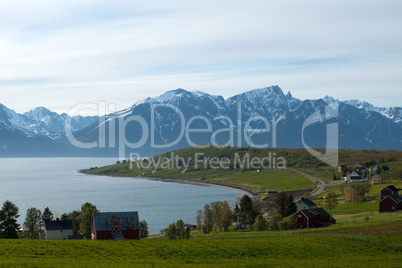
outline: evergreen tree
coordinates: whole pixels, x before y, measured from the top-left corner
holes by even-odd
[[[19,208],[14,204],[10,201],[8,200],[3,203],[2,209],[0,211],[0,238],[10,238],[8,239],[18,238],[18,233],[20,226],[17,222],[17,218],[19,217]]]
[[[50,210],[49,207],[46,207],[44,210],[43,215],[42,213],[42,218],[43,222],[48,221],[52,221],[54,217],[53,218],[53,214]]]
[[[29,239],[38,239],[39,237],[40,232],[42,232],[42,218],[41,211],[33,207],[27,210],[26,214],[26,218],[24,222],[23,227],[24,231],[23,232],[23,236]]]
[[[292,195],[288,196],[285,192],[282,191],[277,197],[274,203],[274,209],[277,214],[281,215],[282,219],[288,216],[293,214],[297,211],[297,207],[293,201],[293,199]]]
[[[239,213],[237,217],[240,225],[243,229],[247,229],[251,224],[251,226],[255,223],[256,213],[253,208],[253,203],[251,199],[248,195],[244,195],[240,200]]]
[[[282,219],[285,217],[286,217],[288,204],[288,198],[287,194],[283,191],[282,192],[278,194],[277,198],[275,200],[276,210],[277,214],[281,215]]]
[[[289,195],[288,200],[288,202],[286,210],[286,215],[285,217],[292,215],[297,212],[297,207],[295,203],[294,202],[293,196],[291,195]]]

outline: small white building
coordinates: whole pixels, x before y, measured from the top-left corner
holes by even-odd
[[[60,220],[58,219],[54,221],[45,221],[45,238],[47,239],[64,240],[69,239],[69,236],[73,236],[73,222],[70,220]]]
[[[297,208],[297,210],[313,209],[317,208],[317,206],[314,202],[309,199],[301,197],[301,198],[294,201],[295,204]]]

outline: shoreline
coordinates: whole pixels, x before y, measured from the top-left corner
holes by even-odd
[[[116,175],[100,174],[93,174],[85,172],[85,169],[81,169],[83,170],[78,170],[78,172],[84,174],[89,175],[113,177],[119,177],[136,178],[152,180],[156,181],[169,182],[180,183],[197,185],[202,186],[217,186],[226,187],[242,191],[246,193],[251,195],[252,197],[256,197],[260,195],[256,193],[251,190],[243,188],[239,186],[235,186],[229,185],[210,182],[199,181],[186,179],[176,178],[155,177],[133,176]]]

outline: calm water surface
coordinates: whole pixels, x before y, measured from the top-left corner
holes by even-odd
[[[1,205],[4,201],[9,200],[16,204],[20,210],[19,223],[24,222],[26,210],[31,207],[35,207],[41,210],[48,206],[57,215],[74,210],[80,210],[82,204],[89,202],[95,204],[101,212],[114,211],[139,211],[140,221],[145,219],[148,223],[150,233],[159,233],[160,229],[166,228],[169,224],[179,219],[185,222],[194,224],[197,210],[202,209],[205,203],[227,200],[232,206],[245,192],[225,187],[189,185],[180,183],[163,182],[137,178],[126,178],[86,175],[76,171],[94,166],[102,166],[115,163],[116,159],[112,158],[0,158],[0,199]]]

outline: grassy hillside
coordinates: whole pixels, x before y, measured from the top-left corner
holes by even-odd
[[[337,168],[329,166],[314,157],[304,149],[267,149],[230,147],[220,148],[209,146],[205,148],[186,148],[156,156],[143,162],[128,162],[84,171],[85,173],[102,175],[121,176],[134,176],[184,179],[189,180],[199,180],[202,176],[206,182],[239,187],[261,194],[269,187],[280,191],[314,190],[316,182],[309,178],[289,170],[278,168],[277,164],[283,159],[287,167],[291,167],[329,182],[333,179],[333,175],[342,176],[342,174],[337,172]],[[402,152],[391,151],[383,152],[372,150],[355,151],[351,150],[339,150],[339,162],[349,165],[354,165],[371,161],[375,161],[379,163],[392,165],[401,165]],[[195,154],[202,155],[201,159],[208,163],[213,158],[220,159],[228,159],[228,168],[211,168],[209,164],[205,167],[202,163],[195,164]],[[248,155],[250,162],[252,158],[266,159],[265,165],[272,164],[270,169],[248,167],[239,165]],[[176,161],[167,162],[166,159],[173,159],[177,156],[182,157],[188,165]],[[169,164],[163,165],[164,161]],[[152,162],[158,163],[160,159],[159,165]]]
[[[343,267],[347,266],[360,267],[399,267],[402,260],[402,246],[400,242],[402,233],[402,213],[385,214],[381,216],[377,213],[367,212],[353,217],[349,216],[342,217],[338,216],[338,224],[327,228],[299,231],[269,232],[234,232],[195,236],[189,240],[175,240],[150,239],[139,241],[97,241],[83,240],[79,241],[21,240],[8,240],[0,239],[0,267],[16,266],[31,267],[86,266],[126,267],[131,266],[151,267],[155,266],[170,267],[268,267]],[[366,223],[363,218],[370,214],[370,220]]]

